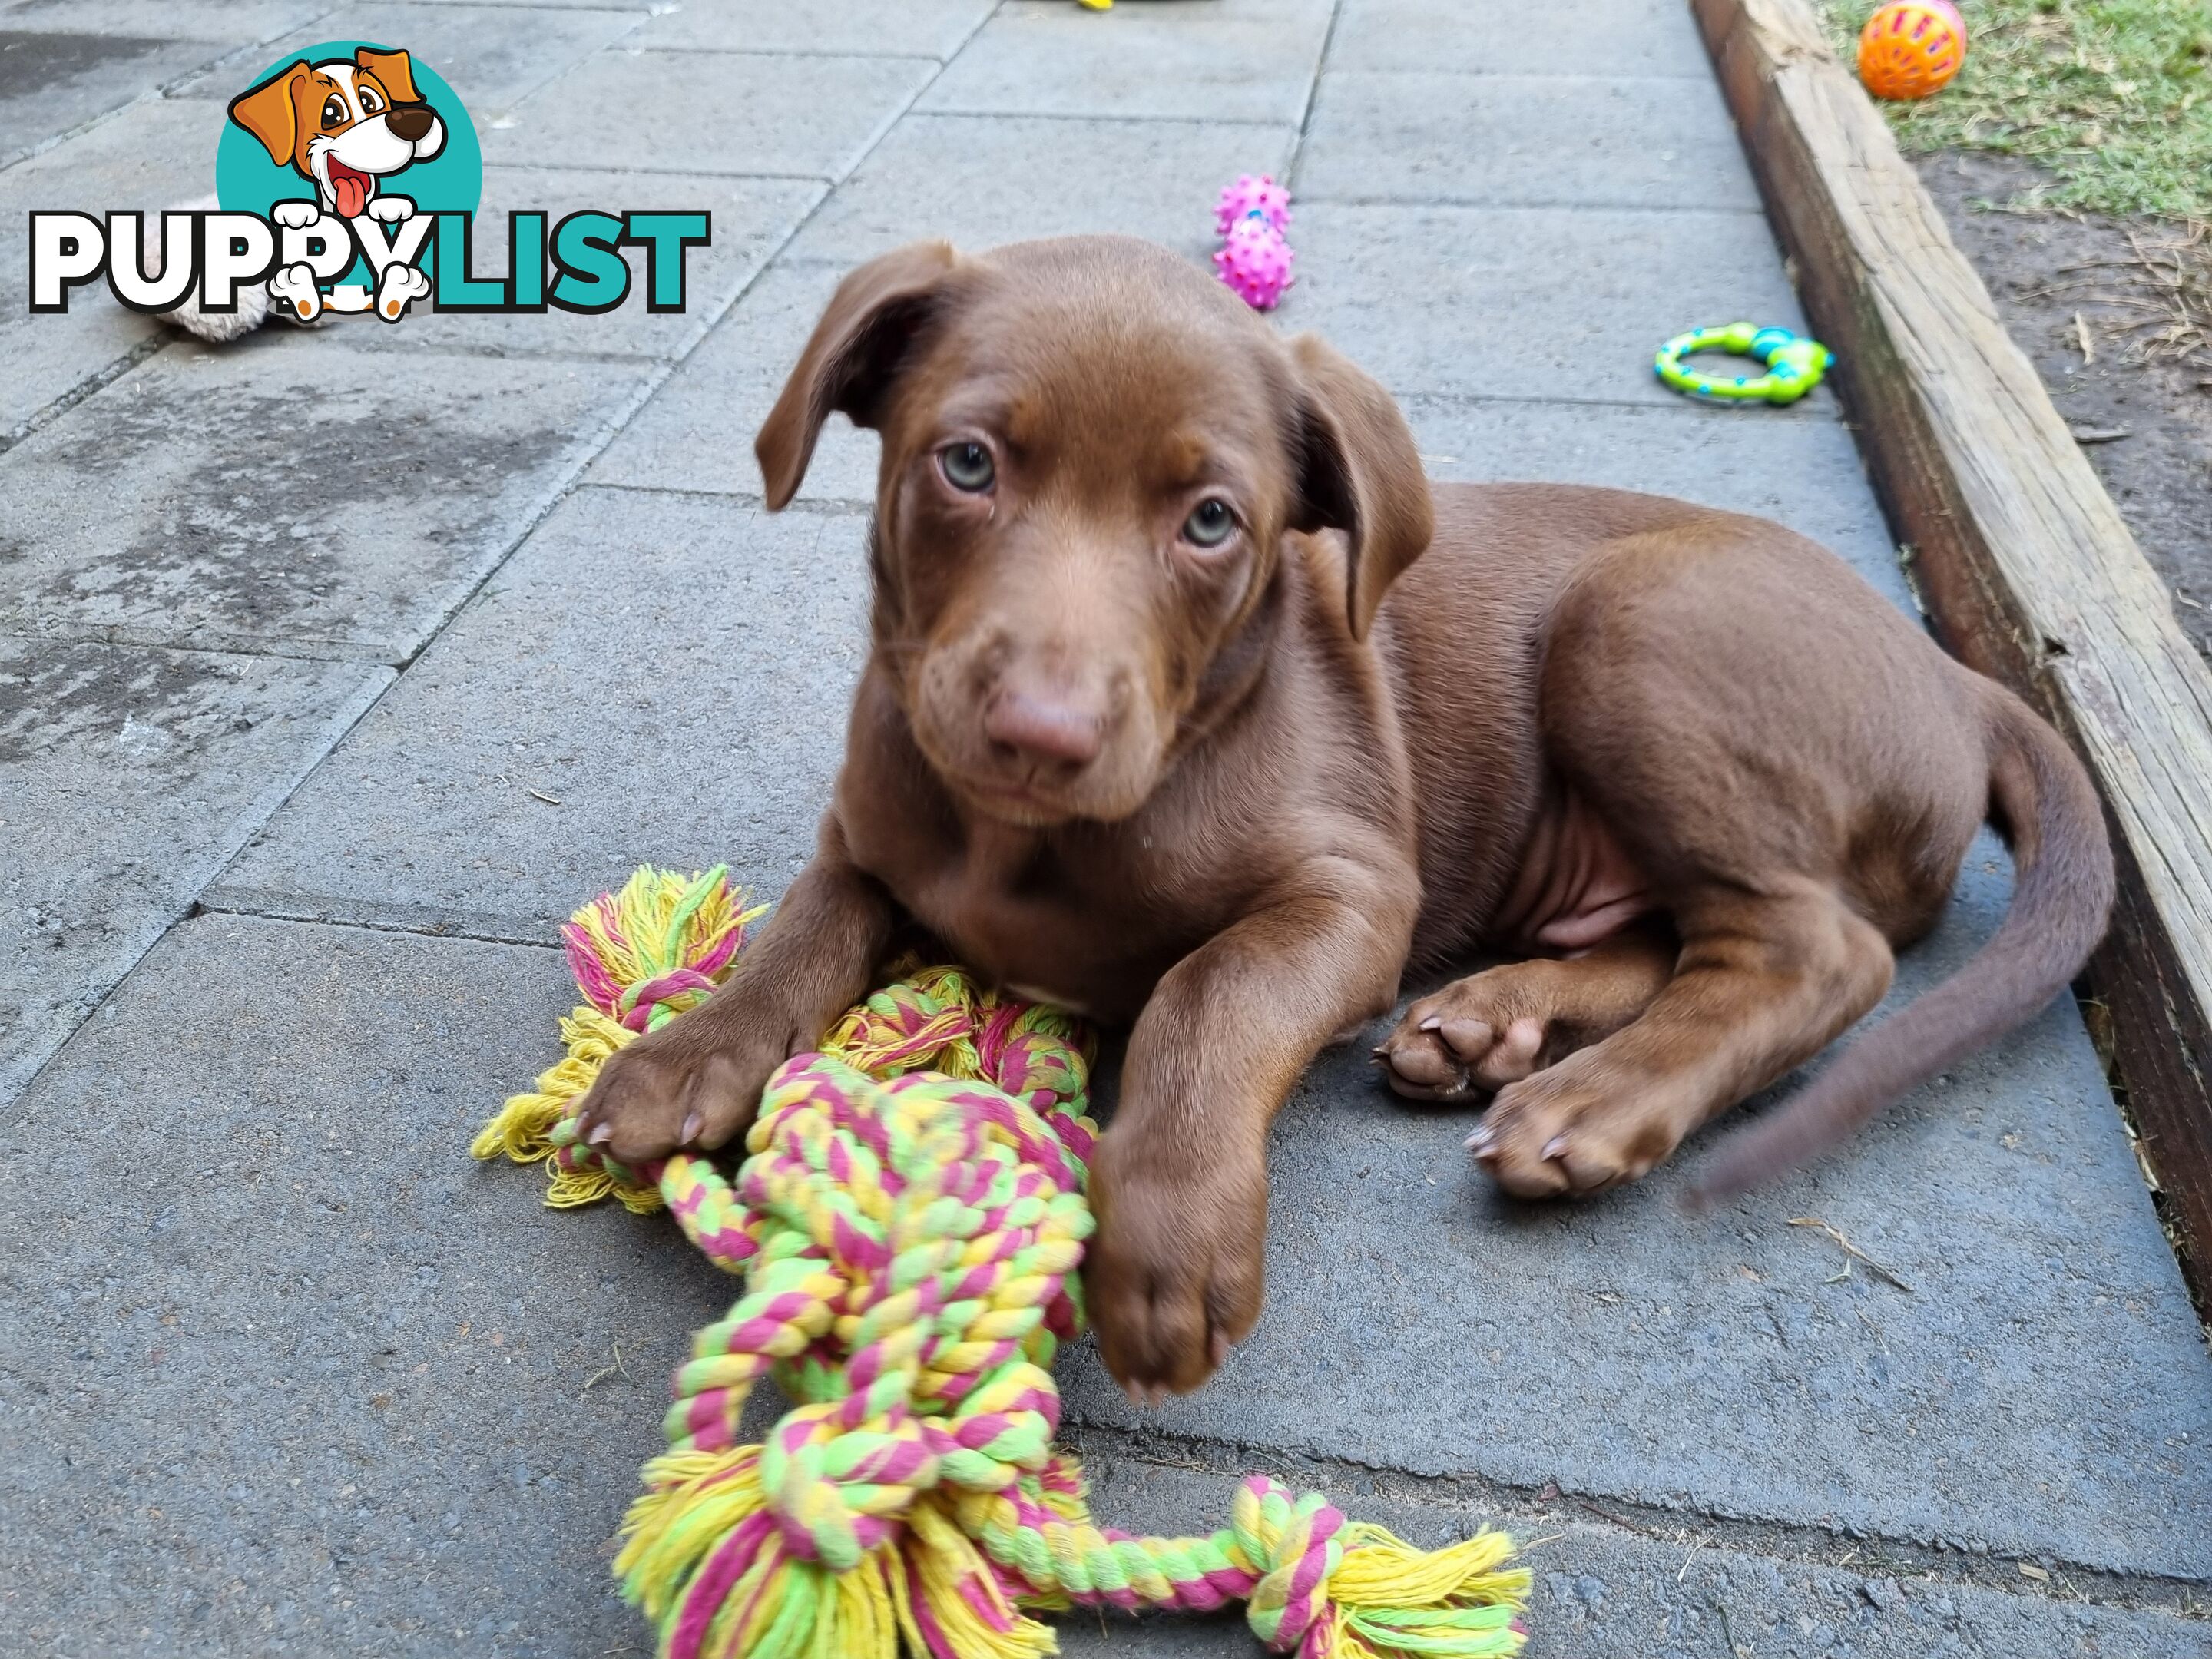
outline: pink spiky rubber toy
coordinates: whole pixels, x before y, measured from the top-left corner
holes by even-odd
[[[1293,280],[1291,266],[1294,255],[1279,233],[1262,220],[1254,218],[1232,227],[1222,248],[1212,256],[1220,280],[1253,308],[1264,311],[1273,308]]]
[[[1256,215],[1279,232],[1286,232],[1291,218],[1287,190],[1275,183],[1271,175],[1253,176],[1247,173],[1223,189],[1216,207],[1217,234],[1225,238],[1240,222]]]
[[[1255,310],[1273,309],[1293,281],[1291,267],[1294,256],[1283,234],[1291,220],[1288,191],[1267,175],[1255,177],[1247,173],[1223,190],[1217,204],[1216,223],[1224,244],[1212,257],[1219,279]]]

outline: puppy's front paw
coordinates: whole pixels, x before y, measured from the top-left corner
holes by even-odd
[[[709,1018],[715,1003],[627,1045],[608,1059],[577,1115],[579,1137],[632,1168],[690,1147],[714,1150],[742,1133],[753,1120],[768,1077],[798,1044],[767,1009],[748,1009],[734,1004],[738,1017]]]
[[[1094,1154],[1089,1193],[1100,1221],[1085,1268],[1087,1302],[1102,1359],[1112,1375],[1139,1401],[1191,1391],[1206,1381],[1255,1325],[1262,1304],[1267,1192],[1265,1169],[1255,1158],[1249,1169],[1170,1170],[1124,1133],[1103,1136]]]
[[[394,224],[412,218],[416,206],[410,198],[397,195],[379,195],[368,204],[367,210],[370,216],[383,223]]]
[[[271,216],[278,226],[284,228],[302,229],[311,227],[323,216],[319,203],[305,200],[287,200],[276,203],[271,207]]]

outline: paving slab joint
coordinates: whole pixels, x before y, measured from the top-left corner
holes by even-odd
[[[32,413],[11,430],[0,434],[0,456],[65,412],[110,385],[176,341],[187,337],[182,329],[167,325],[151,333],[125,353]]]
[[[1565,1490],[1554,1481],[1532,1486],[1466,1473],[1432,1476],[1358,1460],[1151,1428],[1133,1430],[1071,1419],[1063,1432],[1083,1459],[1193,1471],[1231,1480],[1257,1469],[1323,1492],[1355,1516],[1368,1504],[1447,1511],[1502,1525],[1524,1539],[1566,1525],[1595,1526],[1659,1542],[1718,1548],[1869,1577],[1905,1577],[1989,1589],[2027,1599],[2069,1601],[2181,1616],[2212,1625],[2212,1579],[2118,1571],[2051,1556],[2013,1557],[1972,1539],[1910,1540],[1885,1536],[1838,1522],[1827,1526]]]
[[[681,486],[587,479],[576,485],[576,493],[603,491],[643,495],[696,499],[728,505],[765,508],[764,496],[757,489],[716,489],[702,486]],[[793,499],[779,511],[786,514],[830,517],[849,517],[872,513],[877,504],[872,498],[803,495]]]
[[[218,881],[207,889],[191,908],[190,915],[221,915],[393,933],[557,950],[562,948],[558,929],[566,917],[546,917],[286,892]]]

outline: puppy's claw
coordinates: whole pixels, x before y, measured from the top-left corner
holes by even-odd
[[[1421,1021],[1418,1028],[1421,1032],[1434,1032],[1440,1030],[1443,1023],[1441,1016],[1431,1016]]]
[[[687,1115],[683,1124],[679,1138],[680,1144],[688,1146],[696,1145],[704,1127],[704,1118],[700,1111],[694,1109]]]
[[[588,1143],[595,1146],[604,1146],[612,1139],[614,1130],[611,1124],[602,1122],[592,1127],[587,1136]]]
[[[1547,1160],[1555,1160],[1562,1158],[1569,1147],[1565,1135],[1558,1135],[1547,1141],[1542,1150],[1542,1157]]]
[[[1212,1363],[1214,1369],[1218,1370],[1224,1364],[1231,1350],[1231,1342],[1223,1332],[1216,1331],[1212,1334],[1209,1346]]]

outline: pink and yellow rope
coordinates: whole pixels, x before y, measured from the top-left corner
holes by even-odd
[[[585,1005],[562,1024],[568,1054],[478,1135],[476,1156],[550,1160],[555,1206],[613,1195],[636,1210],[666,1205],[693,1242],[746,1286],[724,1318],[696,1334],[664,1425],[669,1450],[647,1464],[616,1565],[625,1595],[655,1622],[665,1659],[895,1659],[901,1646],[927,1659],[1024,1659],[1056,1650],[1050,1629],[1030,1613],[1084,1605],[1203,1610],[1243,1601],[1251,1628],[1271,1650],[1318,1659],[1486,1659],[1519,1652],[1528,1576],[1496,1532],[1429,1553],[1256,1475],[1238,1486],[1229,1526],[1204,1538],[1139,1538],[1093,1522],[1079,1468],[1054,1445],[1060,1404],[1049,1370],[1059,1345],[1082,1328],[1079,1264],[1092,1221],[1082,1190],[1096,1128],[1085,1114],[1091,1038],[1073,1016],[976,987],[956,968],[908,975],[845,1014],[816,1053],[794,1055],[771,1079],[734,1183],[708,1158],[678,1155],[652,1169],[625,1170],[575,1139],[569,1121],[605,1055],[702,1000],[742,950],[747,921],[719,870],[688,878],[650,870],[578,913],[565,933]],[[766,1376],[796,1402],[759,1444],[741,1443],[740,1416],[752,1387]]]

